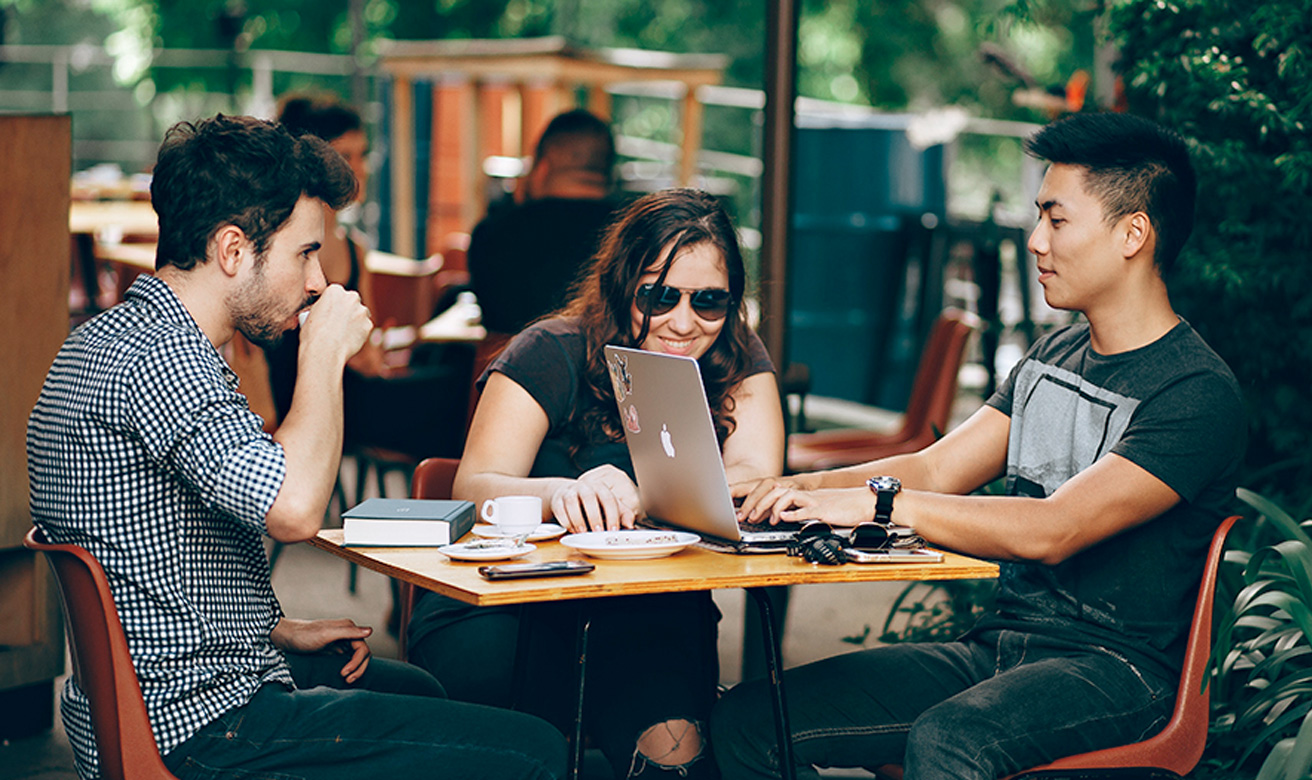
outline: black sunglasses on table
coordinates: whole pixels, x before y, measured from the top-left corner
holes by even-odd
[[[790,556],[802,557],[813,563],[842,563],[847,560],[842,550],[847,549],[866,552],[893,549],[916,549],[924,547],[924,540],[910,528],[869,523],[863,523],[851,528],[846,540],[824,521],[811,521],[802,526],[789,546],[787,551]]]
[[[685,294],[690,296],[692,309],[702,319],[713,321],[724,318],[733,303],[732,295],[729,290],[717,288],[685,289],[664,285],[649,284],[641,284],[635,291],[635,300],[641,310],[652,316],[664,315],[678,306]]]

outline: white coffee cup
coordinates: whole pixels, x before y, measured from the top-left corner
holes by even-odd
[[[481,512],[482,518],[486,521],[492,523],[506,536],[515,537],[525,536],[535,530],[542,521],[542,505],[541,498],[536,496],[502,496],[484,502]]]

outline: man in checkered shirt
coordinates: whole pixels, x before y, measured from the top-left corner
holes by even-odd
[[[339,466],[343,423],[341,383],[344,364],[363,344],[373,326],[357,294],[326,283],[316,257],[324,232],[323,210],[347,204],[356,186],[348,165],[327,144],[258,119],[220,116],[171,128],[161,147],[150,194],[161,225],[155,275],[138,278],[122,303],[76,330],[59,352],[29,422],[28,449],[32,516],[51,541],[82,545],[100,560],[108,575],[160,751],[177,777],[358,778],[362,777],[551,778],[563,775],[565,746],[559,732],[531,716],[447,700],[431,676],[401,663],[370,659],[365,628],[346,620],[299,621],[284,616],[273,592],[262,536],[291,544],[318,532]],[[259,345],[276,341],[308,312],[301,331],[297,388],[290,413],[271,437],[248,406],[218,349],[239,332]],[[87,702],[75,679],[68,681],[60,707],[81,778],[95,778],[100,772]]]

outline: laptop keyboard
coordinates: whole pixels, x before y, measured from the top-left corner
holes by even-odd
[[[775,532],[776,533],[793,533],[799,530],[804,523],[797,521],[781,521],[773,525],[768,521],[751,522],[739,522],[740,532],[744,534],[765,533]]]

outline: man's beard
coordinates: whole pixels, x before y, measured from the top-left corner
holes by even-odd
[[[271,349],[279,345],[291,329],[285,328],[283,323],[294,315],[293,311],[282,317],[272,314],[280,308],[279,304],[269,292],[265,281],[263,263],[256,266],[256,273],[248,284],[236,292],[229,300],[229,307],[233,320],[234,328],[252,343],[265,349]],[[296,309],[296,312],[312,304],[318,296],[307,296]]]
[[[235,329],[253,344],[266,350],[276,348],[283,340],[289,331],[282,330],[279,324],[263,318],[258,314],[253,312],[246,312],[236,316],[234,323]]]

